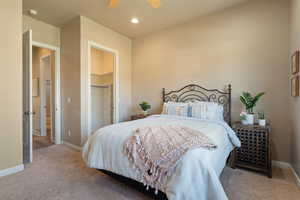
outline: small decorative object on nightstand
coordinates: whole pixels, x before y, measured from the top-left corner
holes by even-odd
[[[241,96],[240,95],[240,100],[245,107],[247,113],[243,114],[243,118],[245,119],[242,119],[243,124],[253,125],[254,123],[254,108],[256,105],[259,99],[264,95],[265,95],[265,92],[258,93],[257,95],[253,96],[248,92],[243,92]],[[241,116],[242,118],[242,115]]]
[[[139,104],[139,105],[142,110],[144,115],[147,116],[148,114],[148,112],[151,108],[151,106],[148,102],[144,101]]]
[[[266,120],[264,112],[258,112],[258,124],[261,126],[266,126],[267,122],[266,124]]]
[[[151,115],[147,114],[149,115],[139,114],[137,115],[133,115],[131,116],[131,120],[136,120],[145,118]]]
[[[238,122],[233,125],[233,129],[234,129],[242,144],[241,147],[236,150],[235,161],[235,166],[238,167],[250,169],[257,171],[263,172],[267,174],[269,178],[272,178],[271,152],[270,133],[270,127],[271,126],[267,125],[263,127],[258,125],[244,125]]]

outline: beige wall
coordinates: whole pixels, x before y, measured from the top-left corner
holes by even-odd
[[[23,163],[22,154],[22,0],[2,0],[0,8],[0,20],[1,28],[6,31],[1,31],[0,44],[1,44],[0,51],[1,58],[0,59],[0,103],[1,107],[0,116],[0,129],[2,130],[0,134],[0,170],[12,167],[14,167]]]
[[[294,168],[298,174],[299,176],[300,174],[300,125],[299,121],[300,117],[300,99],[298,98],[294,98],[290,97],[291,112],[292,126],[291,150],[291,157],[292,157],[291,161]],[[292,0],[291,3],[291,42],[290,57],[296,50],[300,50],[300,1],[298,0]],[[289,70],[289,76],[291,77],[290,72]]]
[[[92,66],[91,73],[95,75],[101,75],[111,73],[113,72],[114,64],[114,56],[112,53],[96,49],[97,48],[92,48],[91,53],[91,64]]]
[[[81,19],[81,30],[82,34],[81,43],[81,59],[82,71],[86,70],[88,66],[88,41],[92,41],[103,46],[113,49],[118,50],[120,59],[119,72],[119,89],[120,93],[119,98],[119,117],[120,121],[123,121],[129,119],[131,114],[131,80],[132,82],[131,73],[131,41],[130,39],[103,26],[87,18],[82,16]],[[82,132],[83,136],[87,136],[87,124],[86,117],[87,111],[86,92],[82,90],[82,115]],[[86,83],[82,81],[83,89]]]
[[[71,143],[75,145],[81,145],[81,109],[80,101],[81,102],[80,90],[81,92],[80,85],[81,76],[80,71],[80,36],[80,17],[77,17],[64,26],[61,30],[61,81],[62,103],[62,128],[63,140]],[[70,98],[71,102],[67,102],[68,98]],[[69,137],[68,133],[69,129],[71,133]]]
[[[98,75],[91,75],[91,84],[100,85],[113,85],[114,78],[112,73],[108,73],[110,74]]]
[[[137,107],[138,103],[144,100],[149,101],[153,106],[153,112],[160,112],[162,101],[161,93],[163,87],[170,89],[176,89],[191,83],[196,83],[208,88],[216,88],[223,89],[227,84],[231,83],[233,87],[233,117],[236,121],[242,106],[238,99],[240,94],[244,91],[257,92],[266,91],[267,95],[259,102],[256,111],[261,110],[265,111],[268,119],[272,125],[273,155],[275,160],[290,161],[290,153],[289,149],[290,141],[290,126],[287,101],[289,93],[288,86],[288,79],[289,19],[289,3],[285,0],[254,0],[196,20],[146,36],[138,38],[133,41],[133,104],[135,112],[138,112]]]
[[[119,117],[121,121],[128,119],[130,115],[131,107],[131,40],[82,16],[80,16],[67,23],[61,30],[61,48],[62,76],[62,92],[63,128],[64,140],[76,145],[81,146],[85,140],[87,135],[87,116],[88,104],[86,100],[87,90],[85,90],[87,77],[83,77],[86,75],[89,76],[89,74],[85,74],[88,68],[88,41],[92,41],[112,49],[119,51],[120,61],[119,77],[120,83],[120,99],[119,103],[120,107]],[[71,130],[71,136],[68,136],[68,130]],[[67,102],[68,98],[70,98],[72,102]]]
[[[54,26],[47,24],[44,22],[37,20],[25,15],[23,15],[23,32],[24,32],[30,29],[32,30],[32,34],[33,40],[39,42],[44,43],[55,46],[60,46],[60,29]]]

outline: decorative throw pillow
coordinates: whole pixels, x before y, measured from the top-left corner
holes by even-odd
[[[208,120],[215,120],[219,121],[219,120],[223,121],[224,120],[223,113],[224,111],[223,106],[213,102],[197,102],[193,103],[190,103],[191,111],[191,117]]]
[[[187,103],[170,102],[169,102],[165,103],[164,102],[162,114],[171,115],[183,116],[187,117],[188,116],[188,112],[189,104]]]

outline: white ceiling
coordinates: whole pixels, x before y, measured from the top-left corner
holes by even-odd
[[[169,27],[178,24],[186,22],[194,18],[214,12],[238,4],[248,0],[162,0],[162,6],[157,9],[152,8],[147,4],[147,0],[119,0],[120,4],[115,8],[107,8],[107,0],[23,0],[23,13],[28,14],[28,9],[34,9],[38,11],[38,15],[33,17],[50,24],[61,27],[71,19],[79,15],[82,15],[94,20],[101,24],[129,37],[136,37]],[[131,17],[138,17],[140,20],[140,24],[132,24],[129,22]]]

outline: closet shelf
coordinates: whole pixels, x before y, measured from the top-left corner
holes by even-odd
[[[113,72],[108,72],[101,74],[91,73],[92,76],[101,76],[113,74]]]
[[[91,84],[91,87],[98,87],[103,88],[107,88],[111,86],[111,84]]]

